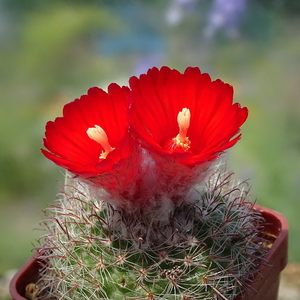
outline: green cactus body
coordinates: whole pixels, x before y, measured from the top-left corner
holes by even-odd
[[[261,245],[260,231],[263,225],[263,219],[260,214],[252,209],[254,205],[247,201],[248,193],[243,188],[244,184],[230,185],[231,174],[216,171],[200,186],[195,186],[175,203],[163,195],[156,195],[150,207],[135,209],[126,209],[118,208],[83,191],[87,189],[82,181],[70,178],[59,200],[45,211],[47,218],[43,223],[49,232],[41,238],[40,254],[44,263],[39,281],[41,299],[109,299],[114,300],[137,299],[173,300],[202,299],[233,299],[246,289],[257,270],[265,251]],[[103,198],[108,197],[103,192]]]

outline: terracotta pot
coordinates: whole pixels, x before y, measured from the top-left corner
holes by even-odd
[[[268,265],[262,265],[259,272],[250,287],[246,293],[236,298],[236,300],[248,299],[249,300],[276,300],[278,292],[280,275],[281,272],[287,264],[288,232],[288,225],[287,221],[280,213],[257,205],[255,205],[254,209],[262,212],[267,224],[265,227],[265,231],[271,236],[277,236],[272,246],[265,257],[268,262]],[[39,267],[39,263],[38,259],[39,253],[35,253],[21,268],[15,275],[10,283],[10,294],[14,300],[26,300],[25,295],[25,289],[28,284],[36,282],[38,278]]]
[[[284,216],[277,212],[267,208],[256,205],[254,208],[262,213],[266,221],[265,232],[272,236],[277,237],[268,252],[265,258],[268,265],[261,265],[259,272],[252,282],[251,287],[246,293],[236,298],[236,300],[246,299],[257,300],[276,300],[277,298],[279,286],[280,274],[287,264],[288,240],[288,223]]]

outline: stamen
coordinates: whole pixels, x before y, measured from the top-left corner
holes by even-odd
[[[179,133],[178,135],[181,142],[184,143],[186,138],[187,131],[190,125],[190,116],[191,118],[190,110],[186,108],[183,108],[181,112],[178,113],[177,120],[179,127]]]
[[[174,143],[178,146],[182,147],[184,151],[187,151],[190,147],[191,142],[187,136],[187,132],[190,125],[190,121],[191,115],[190,110],[187,108],[183,108],[182,111],[179,112],[177,116],[177,120],[179,128],[179,133],[173,140]]]
[[[111,147],[108,141],[108,138],[105,131],[100,126],[96,125],[93,126],[95,127],[88,128],[87,132],[86,130],[88,137],[97,142],[101,145],[104,150],[100,155],[99,158],[101,159],[105,159],[109,153],[115,149],[116,148]]]

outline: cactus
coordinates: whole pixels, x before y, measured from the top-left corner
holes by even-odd
[[[248,110],[232,103],[232,88],[219,80],[212,82],[207,74],[202,74],[198,68],[188,68],[183,75],[176,70],[151,68],[147,74],[130,78],[130,88],[110,84],[107,93],[97,88],[89,89],[88,94],[64,106],[63,116],[46,125],[43,154],[57,164],[67,170],[66,182],[56,202],[45,210],[46,219],[42,223],[48,232],[40,238],[39,254],[42,265],[38,282],[38,299],[100,299],[105,300],[148,299],[158,300],[217,299],[233,299],[247,290],[263,260],[265,252],[261,235],[264,221],[260,213],[254,210],[246,182],[234,183],[233,175],[220,164],[215,164],[220,155],[239,140],[239,128],[247,118]]]
[[[100,201],[85,193],[85,183],[68,175],[68,181],[57,203],[51,206],[45,211],[48,218],[43,222],[49,232],[44,236],[41,249],[41,257],[45,263],[39,280],[41,299],[162,299],[233,299],[248,286],[257,270],[264,252],[259,235],[263,221],[261,215],[252,209],[253,204],[247,200],[248,190],[244,183],[232,185],[232,174],[217,169],[199,186],[195,186],[177,205],[170,205],[166,195],[157,195],[156,203],[146,211],[130,212],[117,208],[105,201]]]

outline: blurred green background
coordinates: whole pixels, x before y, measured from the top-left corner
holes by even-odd
[[[129,76],[140,74],[153,66],[167,65],[182,71],[188,66],[199,66],[203,72],[209,72],[214,80],[219,78],[235,87],[235,100],[250,109],[249,119],[243,127],[243,138],[228,154],[229,168],[235,171],[236,177],[243,180],[249,178],[254,197],[262,205],[278,211],[285,215],[290,225],[289,262],[300,262],[300,228],[299,224],[300,200],[299,196],[300,172],[300,2],[296,0],[198,0],[100,1],[76,0],[72,1],[52,0],[0,0],[0,138],[0,277],[9,270],[19,268],[31,255],[31,250],[36,240],[43,232],[32,229],[39,228],[38,221],[43,218],[42,209],[54,200],[63,180],[63,170],[44,158],[39,151],[45,123],[60,115],[64,104],[85,93],[90,86],[99,86],[105,88],[111,82],[126,84]]]

